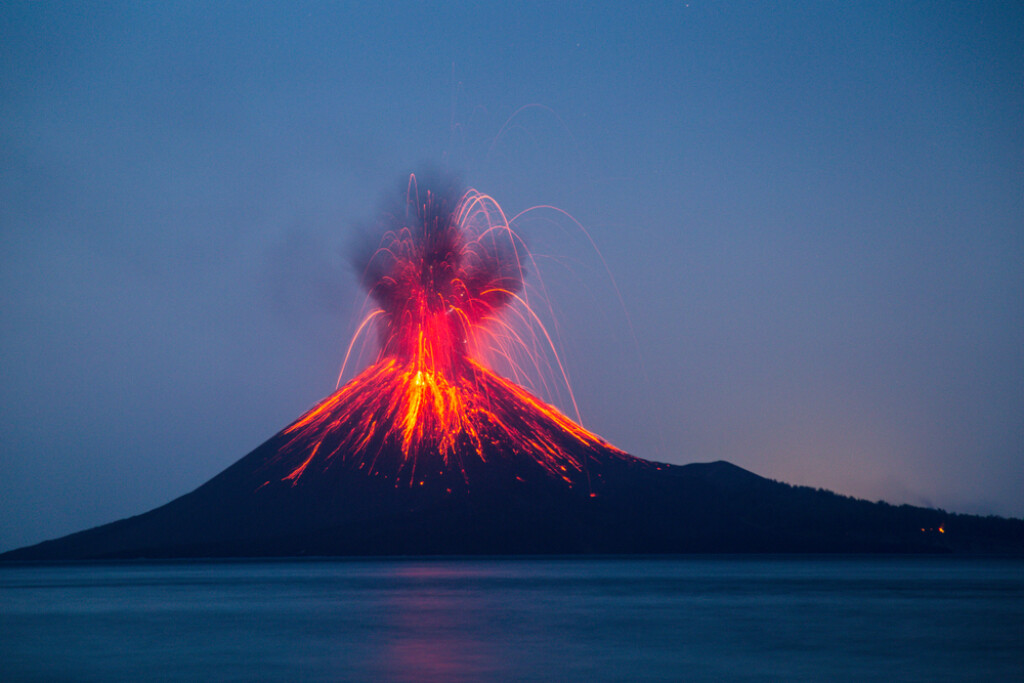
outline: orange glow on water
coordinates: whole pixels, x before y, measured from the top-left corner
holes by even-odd
[[[572,485],[577,475],[586,475],[588,453],[600,452],[625,455],[516,383],[531,378],[543,388],[561,379],[574,410],[577,406],[552,338],[532,307],[524,288],[524,273],[531,256],[494,199],[471,190],[455,199],[428,191],[421,194],[411,176],[403,216],[387,216],[389,224],[376,250],[367,258],[362,281],[374,306],[364,317],[346,351],[342,375],[358,341],[376,330],[379,348],[375,362],[285,430],[289,439],[279,452],[295,464],[285,478],[295,484],[312,468],[323,470],[339,464],[410,485],[425,483],[416,471],[428,463],[432,473],[458,472],[466,479],[466,458],[483,461],[506,454],[528,454],[543,471]],[[513,379],[505,379],[490,367],[496,361]]]

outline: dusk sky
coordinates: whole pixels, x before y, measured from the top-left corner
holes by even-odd
[[[559,336],[585,426],[638,457],[674,463],[726,460],[764,476],[860,497],[974,513],[1024,516],[1024,7],[1017,3],[690,3],[427,4],[3,3],[0,23],[0,551],[147,511],[195,488],[249,452],[331,392],[362,301],[349,261],[354,238],[411,171],[446,169],[497,200],[510,215],[541,204],[562,208],[586,229],[549,208],[528,213],[519,227],[541,265]]]

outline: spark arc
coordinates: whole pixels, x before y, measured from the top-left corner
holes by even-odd
[[[288,427],[276,461],[286,463],[284,480],[296,485],[312,471],[343,467],[394,480],[396,486],[440,482],[450,492],[452,487],[470,485],[469,467],[497,459],[522,468],[520,478],[540,475],[559,478],[569,485],[591,486],[588,461],[609,457],[633,460],[519,384],[531,384],[546,388],[560,381],[574,407],[575,402],[552,339],[525,292],[525,274],[532,257],[494,199],[475,191],[453,192],[449,187],[422,189],[411,175],[402,205],[383,216],[382,237],[358,262],[367,296],[367,310],[345,356],[347,365],[354,350],[375,329],[379,351],[371,365]]]

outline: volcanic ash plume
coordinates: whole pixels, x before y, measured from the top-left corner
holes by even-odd
[[[551,340],[524,293],[524,262],[529,262],[528,252],[494,199],[473,190],[459,192],[420,187],[412,176],[400,208],[383,216],[383,234],[375,249],[368,249],[360,266],[371,309],[364,317],[348,351],[370,330],[377,330],[379,347],[375,362],[284,430],[288,438],[278,455],[288,465],[285,479],[297,484],[311,473],[342,466],[393,479],[398,486],[440,482],[447,487],[469,484],[470,472],[483,463],[497,463],[522,470],[516,477],[553,476],[571,485],[588,482],[588,460],[598,457],[630,458],[490,367],[496,362],[516,380],[545,365],[541,345]]]

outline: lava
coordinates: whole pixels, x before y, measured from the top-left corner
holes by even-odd
[[[544,385],[545,349],[551,352],[558,374],[568,390],[568,381],[549,334],[532,308],[523,285],[529,253],[495,200],[476,191],[420,190],[415,176],[411,176],[401,209],[385,214],[383,238],[362,261],[362,283],[372,304],[348,347],[342,374],[356,344],[371,328],[378,332],[378,354],[371,365],[288,427],[280,455],[290,463],[285,480],[295,484],[311,471],[341,465],[394,479],[396,485],[422,483],[425,473],[444,475],[457,471],[468,484],[467,459],[526,458],[546,474],[572,483],[587,479],[587,460],[600,453],[629,458],[515,382],[498,374],[492,366],[498,364],[516,381],[535,376]]]

